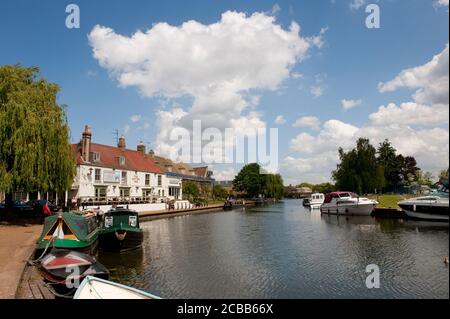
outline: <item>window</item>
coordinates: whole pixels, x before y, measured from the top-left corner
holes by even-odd
[[[119,156],[119,165],[123,166],[124,164],[125,166],[125,157],[123,156]]]
[[[145,185],[148,186],[150,185],[150,174],[145,174]]]
[[[144,189],[143,192],[143,197],[146,199],[150,198],[152,193],[152,190],[150,189]]]
[[[125,197],[129,197],[130,195],[130,189],[128,188],[120,188],[120,197],[125,198]]]
[[[100,183],[101,181],[101,169],[95,169],[95,182]]]
[[[105,187],[95,187],[95,199],[98,200],[105,200],[106,198],[107,188]]]
[[[158,186],[162,186],[162,176],[160,175],[158,175]]]
[[[163,191],[162,189],[162,197],[166,196],[164,195],[165,193],[164,189]]]
[[[98,152],[91,152],[90,154],[90,158],[91,162],[99,162],[100,160],[100,153]]]
[[[121,184],[123,185],[127,185],[127,173],[126,171],[122,171],[121,176]]]

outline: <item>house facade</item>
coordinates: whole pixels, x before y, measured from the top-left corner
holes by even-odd
[[[69,193],[70,202],[79,206],[86,206],[116,203],[120,204],[127,203],[131,204],[164,203],[170,200],[182,200],[182,179],[175,177],[167,177],[164,171],[154,161],[150,155],[146,154],[145,147],[142,143],[138,145],[136,150],[126,149],[125,138],[120,137],[117,147],[92,143],[92,134],[90,129],[87,125],[83,132],[81,142],[71,145],[76,161],[76,177]]]

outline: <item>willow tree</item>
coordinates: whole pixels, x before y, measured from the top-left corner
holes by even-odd
[[[0,190],[6,193],[7,205],[11,200],[11,194],[16,191],[27,192],[40,192],[54,191],[61,192],[67,190],[72,183],[75,171],[75,165],[69,142],[69,131],[64,106],[57,103],[58,85],[48,82],[43,78],[39,77],[39,68],[35,67],[27,68],[16,65],[0,66]]]

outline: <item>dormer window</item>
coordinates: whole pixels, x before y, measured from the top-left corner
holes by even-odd
[[[119,159],[119,165],[123,166],[124,164],[125,166],[125,157],[123,156],[119,156],[118,161]]]
[[[91,162],[99,162],[100,160],[100,153],[98,152],[91,152],[90,155]]]

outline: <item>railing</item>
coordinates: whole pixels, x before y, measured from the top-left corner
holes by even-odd
[[[165,203],[168,201],[168,197],[155,196],[151,196],[147,197],[82,197],[78,198],[77,203],[78,206],[90,206],[111,205],[119,205],[140,204],[161,203]]]

